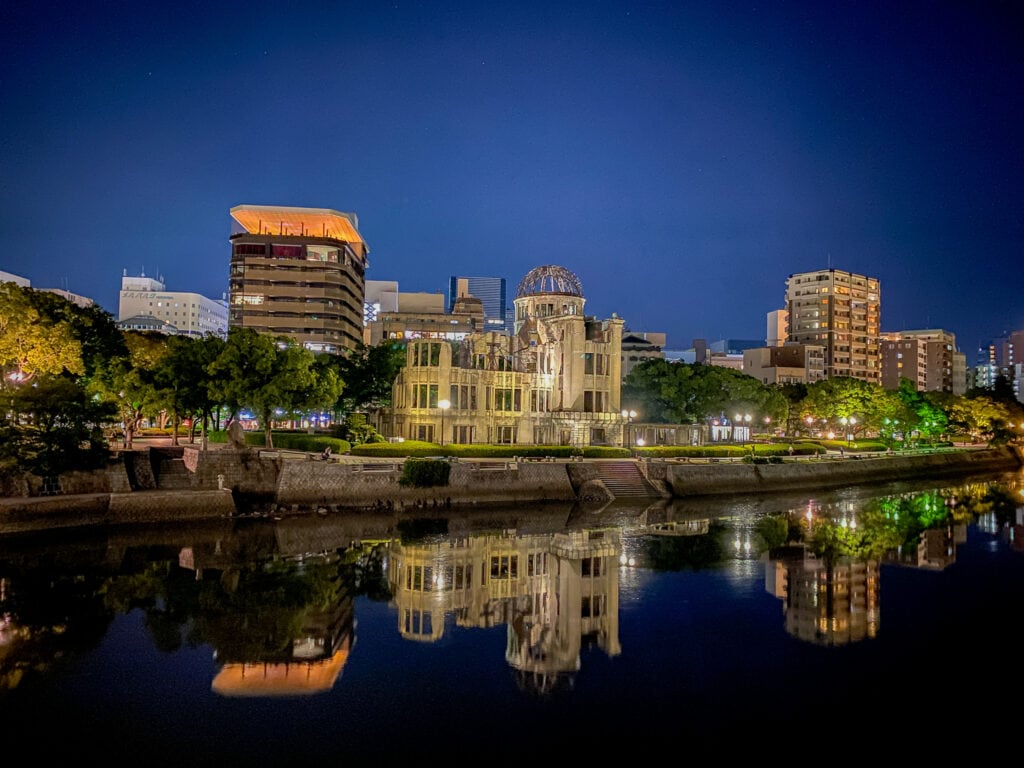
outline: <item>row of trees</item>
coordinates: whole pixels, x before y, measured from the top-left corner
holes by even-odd
[[[208,428],[219,429],[221,416],[236,417],[243,409],[253,412],[265,433],[265,445],[273,446],[272,423],[319,410],[329,410],[337,423],[350,414],[390,406],[392,385],[405,359],[403,348],[387,341],[374,347],[362,346],[344,355],[315,354],[283,338],[275,338],[242,328],[232,328],[225,339],[210,335],[200,338],[118,330],[111,315],[97,306],[81,307],[53,293],[0,282],[0,394],[0,468],[16,467],[48,474],[103,461],[108,451],[103,429],[121,425],[127,448],[145,419],[171,423],[176,441],[179,423],[187,419],[199,427],[204,443]],[[634,368],[623,383],[623,403],[641,413],[643,422],[700,423],[741,413],[752,414],[752,427],[770,424],[792,436],[825,426],[859,435],[905,436],[916,434],[927,441],[949,435],[978,440],[1006,440],[1024,424],[1024,409],[1004,379],[993,390],[976,390],[960,396],[937,392],[918,392],[905,380],[895,392],[851,378],[835,378],[808,385],[766,385],[754,378],[724,367],[650,360]],[[368,434],[337,436],[362,443]]]
[[[199,426],[204,444],[208,428],[219,428],[221,415],[236,417],[243,409],[253,412],[265,433],[266,445],[272,446],[271,423],[317,410],[330,411],[337,420],[355,411],[375,408],[390,404],[391,384],[404,360],[404,352],[389,345],[359,348],[346,355],[316,354],[284,338],[275,338],[242,328],[231,329],[226,339],[211,335],[200,338],[118,330],[111,315],[98,307],[81,307],[57,295],[0,282],[0,391],[4,395],[0,421],[0,467],[30,469],[49,475],[74,466],[98,465],[106,457],[107,445],[103,430],[119,426],[127,448],[146,419],[172,425],[175,441],[180,423],[186,419]]]
[[[841,434],[880,436],[886,440],[919,438],[928,442],[948,437],[981,441],[1003,441],[1020,434],[1024,423],[1024,406],[1015,397],[1010,382],[1001,376],[993,389],[974,389],[961,396],[936,391],[918,392],[910,381],[902,378],[896,391],[850,377],[837,377],[810,384],[767,385],[738,371],[718,366],[684,364],[654,359],[635,366],[623,383],[622,402],[641,413],[644,421],[672,423],[699,423],[715,418],[734,419],[735,414],[752,414],[751,426],[769,431],[783,430],[788,437],[832,430]]]

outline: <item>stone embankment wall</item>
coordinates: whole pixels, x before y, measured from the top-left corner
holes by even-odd
[[[652,462],[643,464],[649,480],[664,484],[676,498],[695,496],[784,491],[817,488],[833,488],[862,483],[951,476],[968,476],[972,474],[1018,470],[1022,465],[1022,453],[1012,446],[984,450],[853,458],[824,458],[816,460],[787,461],[781,464],[752,464],[733,462],[684,463]]]
[[[59,495],[0,498],[0,534],[50,527],[210,519],[238,514],[243,500],[258,499],[293,508],[366,509],[577,501],[600,497],[601,484],[596,461],[549,462],[492,460],[452,462],[449,486],[416,489],[400,485],[403,461],[359,461],[355,456],[332,462],[261,455],[256,451],[202,450],[187,446],[123,456],[102,471],[62,475]],[[1024,462],[1020,449],[1008,447],[983,450],[881,457],[787,461],[781,464],[750,464],[722,461],[643,461],[640,465],[650,481],[677,497],[798,490],[907,479],[960,476],[1018,470]],[[170,463],[175,467],[173,489],[160,479]]]

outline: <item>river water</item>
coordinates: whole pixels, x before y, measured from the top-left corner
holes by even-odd
[[[1024,482],[1018,473],[951,481],[864,486],[822,493],[732,497],[642,505],[514,507],[211,521],[200,525],[79,530],[0,537],[0,726],[7,748],[36,762],[70,758],[150,765],[323,765],[378,758],[436,764],[546,764],[552,761],[669,760],[853,756],[936,760],[961,744],[979,755],[984,745],[1012,740],[1020,719],[1007,697],[1017,689],[1024,636]]]

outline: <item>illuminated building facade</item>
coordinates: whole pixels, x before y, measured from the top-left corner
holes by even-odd
[[[394,382],[391,410],[381,414],[380,431],[387,436],[444,443],[524,444],[529,445],[624,445],[625,420],[620,412],[623,319],[600,320],[583,315],[585,301],[578,278],[560,266],[543,266],[528,272],[519,285],[515,302],[515,335],[497,332],[471,333],[460,341],[412,340],[407,343],[407,363]],[[438,406],[446,400],[447,410]]]
[[[961,395],[966,392],[966,357],[956,349],[955,335],[940,329],[903,331],[882,334],[880,343],[882,364],[882,385],[885,389],[896,390],[902,377],[910,380],[918,391],[938,391]]]
[[[240,205],[229,211],[235,223],[230,239],[232,248],[229,282],[229,327],[251,328],[261,333],[288,337],[312,351],[336,353],[355,348],[363,339],[364,293],[368,248],[359,233],[357,215],[328,209]]]
[[[881,385],[880,318],[880,285],[878,279],[835,269],[791,274],[786,280],[786,311],[788,315],[787,341],[820,346],[825,349],[825,378],[849,377]]]

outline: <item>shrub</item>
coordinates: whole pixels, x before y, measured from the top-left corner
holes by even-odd
[[[402,486],[422,488],[429,487],[447,486],[449,482],[450,471],[451,467],[449,462],[443,460],[411,458],[404,462],[402,473],[399,482]]]

